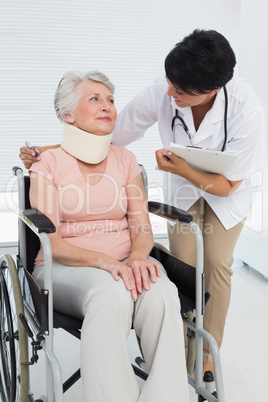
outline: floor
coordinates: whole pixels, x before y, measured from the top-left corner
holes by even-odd
[[[237,260],[233,267],[232,296],[221,353],[226,402],[268,402],[267,380],[268,366],[268,281],[251,268],[241,264]],[[58,352],[64,380],[79,367],[79,342],[69,335],[60,330],[55,330],[55,348]],[[39,363],[31,367],[31,389],[36,399],[45,393],[45,369],[43,359],[40,355]],[[81,380],[64,395],[64,402],[82,402]],[[138,353],[135,335],[132,331],[128,340],[128,346],[130,358],[133,362]],[[197,397],[193,389],[189,387],[191,402],[197,402]]]

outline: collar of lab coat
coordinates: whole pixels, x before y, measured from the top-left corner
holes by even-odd
[[[175,109],[177,109],[180,115],[184,120],[187,125],[192,138],[193,145],[196,145],[201,142],[207,139],[213,135],[215,135],[215,131],[214,124],[215,124],[224,120],[225,98],[223,89],[220,89],[217,95],[213,105],[211,109],[207,113],[200,125],[198,131],[196,132],[193,119],[192,110],[190,107],[184,108],[180,108],[175,102],[172,96],[171,103],[175,116]],[[178,120],[175,124],[177,123],[180,124]]]

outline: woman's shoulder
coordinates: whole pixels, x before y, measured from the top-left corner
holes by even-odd
[[[123,146],[111,145],[110,148],[110,161],[109,166],[111,166],[113,171],[113,175],[117,170],[119,176],[124,177],[125,182],[128,183],[134,179],[134,178],[140,174],[141,170],[134,154],[129,150]]]
[[[41,153],[40,157],[40,161],[37,162],[32,165],[31,170],[36,172],[45,170],[49,171],[53,171],[55,172],[59,170],[62,170],[63,167],[70,166],[72,165],[72,161],[74,158],[66,152],[60,147],[59,148],[53,149],[49,149]]]
[[[74,158],[60,147],[53,149],[49,149],[45,151],[41,154],[41,160],[44,159],[48,161],[50,160],[50,161],[54,160],[56,162],[61,163],[62,161],[66,162],[67,160],[69,161]]]
[[[57,184],[61,181],[63,177],[71,177],[76,172],[75,163],[76,159],[60,147],[56,149],[49,149],[40,154],[40,161],[36,162],[31,166],[30,171],[37,173],[47,178],[55,184]]]
[[[132,151],[123,146],[120,146],[111,144],[110,149],[110,154],[115,157],[118,158],[125,160],[135,159],[135,156]]]

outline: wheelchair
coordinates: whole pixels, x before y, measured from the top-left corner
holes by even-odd
[[[48,234],[55,232],[55,227],[48,218],[39,211],[30,207],[29,196],[30,178],[18,167],[13,167],[13,173],[17,176],[19,196],[19,235],[18,252],[16,265],[12,256],[5,254],[0,258],[0,312],[1,316],[0,329],[1,334],[0,351],[0,397],[2,402],[63,402],[63,395],[80,377],[80,368],[63,383],[60,365],[54,350],[53,337],[53,328],[60,328],[79,339],[82,321],[78,319],[53,310],[53,301],[51,273],[52,269],[52,254]],[[149,201],[149,212],[191,227],[195,235],[196,241],[196,269],[174,258],[163,246],[155,244],[151,255],[163,264],[171,281],[175,283],[179,292],[182,318],[187,329],[188,345],[188,381],[198,396],[198,402],[206,401],[213,402],[225,402],[221,364],[219,350],[215,339],[203,329],[203,315],[209,296],[204,290],[203,255],[203,241],[200,229],[193,221],[193,217],[187,212],[161,203]],[[45,353],[46,369],[46,395],[36,399],[30,390],[30,366],[38,362],[38,355],[41,351]],[[45,276],[44,289],[40,288],[32,276],[32,272],[35,258],[40,246],[41,240],[44,251]],[[209,343],[212,352],[215,374],[216,391],[214,391],[214,378],[211,372],[206,372],[203,379],[203,338]],[[139,356],[132,366],[135,373],[138,377],[145,381],[149,375],[146,370],[146,364]],[[144,184],[147,189],[147,174],[141,165]]]

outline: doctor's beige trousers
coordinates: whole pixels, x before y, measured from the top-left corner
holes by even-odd
[[[58,311],[84,319],[81,334],[81,372],[83,387],[83,402],[189,402],[189,390],[186,371],[183,328],[180,312],[180,304],[176,287],[167,277],[164,271],[156,283],[150,285],[150,289],[139,295],[137,301],[133,301],[122,280],[115,281],[109,272],[97,268],[85,267],[69,267],[56,262],[53,265],[53,288],[54,306]],[[141,391],[139,386],[130,361],[126,342],[132,326],[140,339],[142,351],[150,374]],[[33,275],[39,284],[43,287],[44,275],[44,266],[35,268]]]
[[[231,267],[233,263],[233,251],[244,224],[244,220],[229,230],[225,229],[207,202],[202,197],[187,211],[193,216],[194,222],[198,224],[203,234],[204,250],[205,290],[210,293],[211,297],[206,307],[204,318],[204,329],[214,337],[220,349],[224,332],[225,322],[230,302],[231,290],[231,282],[232,272]],[[195,266],[196,250],[195,237],[190,228],[179,224],[172,226],[168,223],[168,230],[170,249],[171,254],[189,265]],[[212,363],[212,356],[208,343],[204,340],[204,350],[203,361],[206,363]]]

